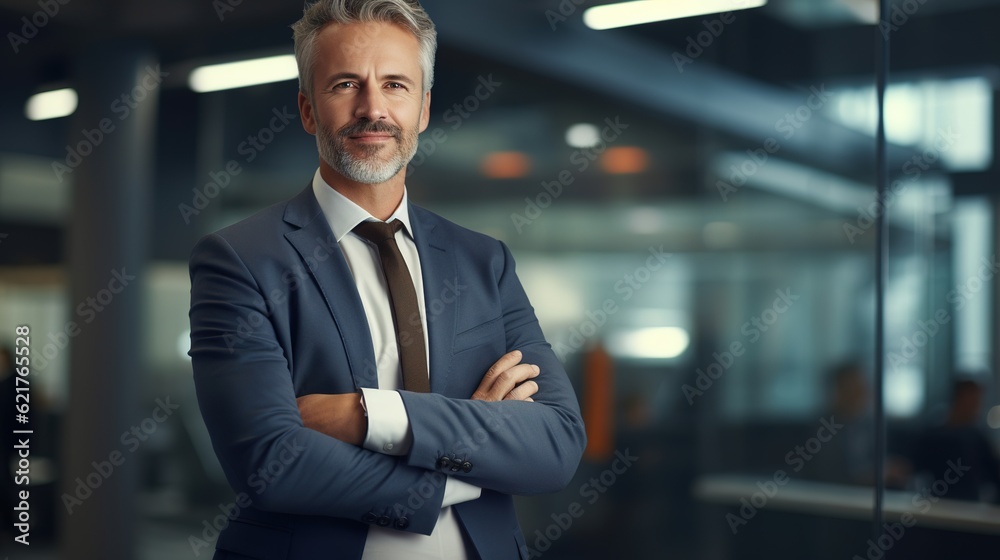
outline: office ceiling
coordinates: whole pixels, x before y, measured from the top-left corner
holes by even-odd
[[[576,190],[586,200],[691,196],[705,193],[705,150],[751,146],[770,134],[784,110],[797,105],[812,84],[842,81],[873,85],[876,30],[858,19],[875,4],[872,0],[773,0],[763,9],[743,12],[695,63],[678,72],[672,56],[684,52],[686,40],[705,30],[702,17],[595,33],[582,27],[582,6],[553,27],[545,13],[573,3],[554,0],[427,0],[423,3],[439,27],[440,47],[433,108],[439,126],[444,109],[467,96],[480,76],[489,72],[518,86],[501,90],[460,130],[462,140],[445,144],[413,179],[426,185],[428,202],[448,203],[465,199],[518,199],[535,194],[541,181],[554,177],[569,154],[561,133],[576,120],[600,121],[617,115],[636,124],[627,140],[650,151],[653,172],[641,177],[606,180],[582,174]],[[187,69],[197,62],[243,57],[250,53],[291,51],[289,24],[301,14],[301,2],[233,0],[177,0],[169,2],[92,0],[62,4],[36,35],[2,56],[6,87],[0,90],[0,112],[9,130],[0,140],[0,152],[27,153],[42,159],[57,157],[70,130],[68,119],[27,125],[18,121],[25,98],[36,90],[72,80],[74,54],[105,40],[129,39],[147,43],[167,69]],[[158,181],[183,184],[179,190],[159,194],[167,221],[174,217],[177,193],[188,193],[207,171],[199,156],[207,115],[213,115],[227,129],[224,146],[233,145],[254,126],[254,110],[289,103],[294,111],[294,85],[260,86],[247,95],[220,94],[213,102],[188,91],[179,70],[162,91],[158,144],[172,149],[160,155]],[[952,0],[922,4],[903,29],[893,34],[893,68],[901,72],[934,72],[995,65],[1000,39],[994,29],[1000,18],[1000,0]],[[817,118],[811,134],[801,134],[784,146],[783,157],[858,181],[870,180],[874,162],[871,138]],[[310,138],[299,131],[289,133],[282,147],[271,150],[225,201],[232,214],[284,197],[301,188],[300,180],[280,183],[283,170],[293,163],[315,161]],[[482,183],[470,146],[522,150],[538,162],[528,180],[472,190],[465,185]],[[0,29],[16,32],[40,10],[38,0],[0,0]],[[905,157],[898,149],[890,156]]]
[[[22,68],[35,65],[46,58],[68,53],[64,47],[85,45],[102,37],[136,36],[155,41],[165,60],[197,52],[205,55],[206,49],[225,50],[226,46],[242,48],[248,45],[279,44],[290,36],[286,26],[301,14],[302,3],[282,1],[218,0],[175,0],[168,2],[121,0],[91,0],[85,2],[50,0],[59,9],[55,17],[37,16],[46,23],[31,43],[13,56],[5,56],[4,64]],[[763,9],[753,10],[748,20],[769,19],[794,29],[814,31],[818,29],[856,25],[876,8],[877,0],[771,0]],[[424,5],[435,19],[453,13],[517,15],[510,21],[517,21],[527,30],[526,22],[535,22],[535,32],[551,32],[545,12],[559,12],[567,5],[577,9],[566,17],[565,26],[577,25],[584,8],[605,2],[588,2],[577,8],[576,2],[521,0],[492,1],[486,0],[425,0]],[[950,0],[946,2],[919,2],[915,0],[891,0],[902,9],[914,4],[920,7],[912,16],[917,19],[976,12],[995,15],[1000,2],[996,0]],[[18,32],[22,26],[21,18],[43,12],[39,0],[0,0],[0,22],[6,31]],[[634,27],[626,32],[643,35],[660,34],[666,44],[683,43],[683,37],[669,32],[698,24],[702,18],[689,18],[685,20]]]

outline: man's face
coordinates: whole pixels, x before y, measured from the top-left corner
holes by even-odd
[[[299,104],[304,126],[308,132],[315,134],[321,159],[336,172],[355,182],[370,184],[383,183],[401,173],[416,151],[418,134],[428,125],[430,93],[423,94],[418,39],[404,28],[389,23],[359,23],[355,24],[331,24],[320,32],[316,44],[311,101],[300,93]]]

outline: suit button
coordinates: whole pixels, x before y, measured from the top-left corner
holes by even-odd
[[[391,519],[387,516],[383,515],[378,517],[377,524],[380,526],[385,527],[390,525],[391,521]]]
[[[443,470],[452,467],[452,461],[449,457],[443,456],[438,459],[437,467]]]
[[[367,512],[362,516],[361,520],[366,523],[375,523],[379,517],[372,512]]]
[[[458,472],[461,468],[461,463],[458,461],[454,461],[451,463],[450,470],[452,472]]]
[[[464,461],[461,465],[462,470],[466,473],[469,473],[472,469],[473,466],[471,462],[467,461]]]
[[[409,521],[407,517],[401,517],[395,521],[395,528],[400,530],[404,530],[409,527]]]

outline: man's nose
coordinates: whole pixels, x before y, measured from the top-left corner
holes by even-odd
[[[379,120],[387,118],[386,101],[379,88],[375,87],[364,87],[359,95],[358,102],[355,112],[355,118],[364,118],[373,121]]]

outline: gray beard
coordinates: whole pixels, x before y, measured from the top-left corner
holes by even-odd
[[[364,184],[378,184],[386,182],[399,173],[415,155],[418,146],[416,140],[407,143],[406,139],[397,139],[399,145],[390,159],[383,161],[378,157],[378,152],[384,148],[376,146],[366,147],[364,155],[360,158],[356,157],[341,145],[343,141],[325,127],[317,122],[317,147],[321,159],[334,170],[350,180]]]

